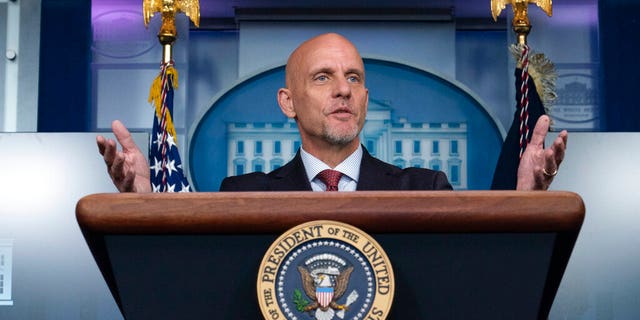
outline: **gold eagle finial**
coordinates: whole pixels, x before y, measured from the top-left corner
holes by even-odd
[[[505,8],[507,4],[511,4],[513,8],[514,12],[514,16],[523,17],[528,21],[527,16],[527,7],[529,3],[534,3],[544,11],[548,16],[552,16],[552,0],[491,0],[491,10],[494,21],[496,21],[501,12]]]
[[[148,26],[149,21],[156,13],[160,12],[162,16],[162,24],[159,35],[171,36],[176,37],[175,19],[176,14],[180,12],[185,13],[190,19],[196,27],[199,27],[200,17],[199,0],[143,0],[143,13],[145,26]]]
[[[548,16],[552,16],[552,0],[491,0],[491,10],[494,21],[496,21],[501,12],[505,8],[507,4],[511,4],[514,13],[514,17],[512,21],[513,29],[518,35],[518,42],[523,44],[526,43],[526,36],[529,32],[531,28],[527,11],[529,3],[534,3],[544,11]]]

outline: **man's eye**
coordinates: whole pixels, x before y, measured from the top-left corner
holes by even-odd
[[[321,75],[317,77],[316,76],[316,80],[320,81],[324,81],[328,80],[328,77],[325,75]]]
[[[349,82],[356,83],[360,81],[359,77],[355,76],[350,76],[347,78]]]

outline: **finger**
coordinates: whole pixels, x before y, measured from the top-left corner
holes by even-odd
[[[559,166],[563,159],[565,154],[566,146],[566,135],[564,138],[560,136],[558,136],[554,141],[554,142],[551,148],[552,148],[554,156],[554,159],[556,163],[556,166]]]
[[[111,139],[107,139],[104,145],[102,146],[104,147],[102,155],[106,165],[107,165],[108,169],[110,169],[117,155],[117,146],[115,141]]]
[[[558,165],[556,161],[555,152],[550,149],[546,149],[544,153],[544,166],[545,170],[548,174],[543,176],[551,179],[556,171],[557,173]]]
[[[124,152],[134,151],[139,150],[129,131],[119,120],[115,120],[112,124],[112,130],[118,141],[122,146]]]
[[[99,153],[104,156],[106,152],[112,152],[110,151],[106,151],[110,148],[114,148],[116,146],[114,141],[111,139],[109,139],[99,135],[96,138],[97,145],[99,150]]]
[[[562,130],[558,136],[563,140],[563,143],[565,147],[566,148],[568,140],[568,134],[567,130]]]
[[[536,123],[531,139],[529,144],[540,147],[544,146],[544,141],[546,136],[549,129],[550,121],[549,117],[543,114]]]
[[[105,150],[106,146],[106,140],[103,136],[99,135],[96,137],[96,141],[99,151],[100,155],[104,155]]]
[[[113,180],[116,185],[119,185],[123,180],[125,176],[124,166],[125,162],[125,158],[122,154],[118,154],[113,160],[112,165],[110,169],[110,174]]]

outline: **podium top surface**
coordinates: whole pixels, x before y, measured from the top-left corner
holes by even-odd
[[[96,233],[129,234],[266,233],[277,233],[304,222],[321,219],[339,221],[355,225],[371,233],[418,232],[468,233],[473,232],[578,232],[584,218],[585,208],[581,197],[573,192],[552,191],[359,191],[355,192],[232,192],[161,194],[157,193],[141,194],[128,193],[98,194],[86,196],[79,201],[76,208],[77,219],[82,229]]]

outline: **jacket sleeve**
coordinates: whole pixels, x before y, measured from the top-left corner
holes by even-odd
[[[453,188],[449,182],[447,177],[445,173],[441,171],[437,171],[437,172],[433,181],[433,190],[453,190]]]

